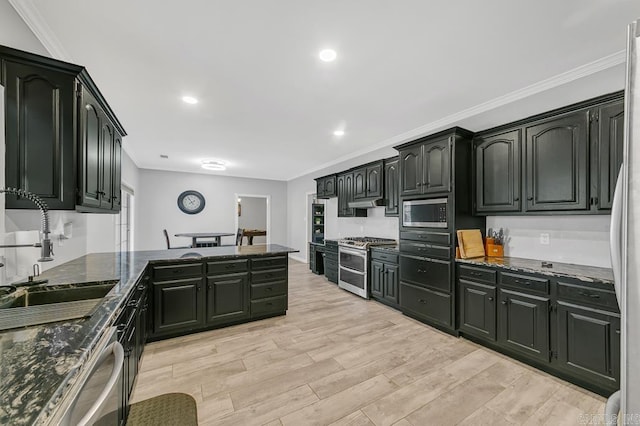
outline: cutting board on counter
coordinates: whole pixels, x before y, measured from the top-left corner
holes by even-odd
[[[470,230],[457,230],[457,235],[461,258],[485,257],[485,251],[481,231],[478,229],[472,229]]]

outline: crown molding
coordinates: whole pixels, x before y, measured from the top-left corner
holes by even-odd
[[[290,181],[341,163],[377,150],[410,141],[459,124],[459,122],[472,117],[566,84],[571,82],[622,64],[626,63],[626,51],[622,50],[554,76],[477,105],[447,116],[380,142],[344,156],[298,175],[288,179]]]
[[[40,13],[34,3],[30,0],[8,0],[8,1],[42,44],[49,53],[51,54],[52,58],[68,62],[72,62],[72,58],[64,48],[54,33]]]

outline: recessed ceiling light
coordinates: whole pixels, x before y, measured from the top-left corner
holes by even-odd
[[[336,130],[333,132],[334,136],[340,137],[344,136],[345,132],[344,130]]]
[[[194,97],[190,96],[183,96],[182,99],[182,101],[188,104],[196,104],[198,103],[198,99]]]
[[[218,171],[226,170],[226,162],[221,160],[202,160],[201,165],[202,168],[207,170]]]
[[[325,49],[319,52],[319,57],[322,61],[327,62],[331,62],[335,60],[337,56],[337,54],[335,50],[331,49]]]

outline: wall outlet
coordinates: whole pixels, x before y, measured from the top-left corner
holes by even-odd
[[[540,236],[540,244],[545,245],[549,245],[549,233],[541,233]]]

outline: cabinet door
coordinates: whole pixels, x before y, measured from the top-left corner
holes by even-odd
[[[362,168],[354,171],[353,174],[353,199],[359,199],[367,197],[367,168]]]
[[[562,117],[549,120],[526,128],[526,190],[527,194],[526,211],[565,210],[584,210],[589,207],[588,188],[588,160],[589,126],[588,111],[580,111]]]
[[[249,288],[248,273],[242,273],[229,275],[209,277],[207,279],[207,324],[218,324],[227,323],[243,319],[249,318],[250,314],[249,307]]]
[[[615,390],[619,388],[620,368],[620,315],[560,302],[558,306],[558,360],[562,366],[573,374],[586,380],[591,383],[597,383]]]
[[[161,282],[157,282],[153,284],[154,292],[154,334],[163,334],[194,329],[204,324],[204,296],[201,295],[202,291],[202,280],[201,278]]]
[[[384,274],[384,263],[377,261],[371,261],[371,296],[378,298],[383,298]]]
[[[421,194],[422,186],[422,146],[421,145],[408,149],[402,150],[399,155],[400,167],[400,196],[406,196]]]
[[[382,178],[382,162],[367,167],[366,172],[366,197],[371,198],[377,198],[382,197],[383,193]]]
[[[324,185],[325,187],[325,180],[323,179],[316,179],[316,198],[324,198],[325,190]]]
[[[398,269],[399,269],[397,265],[386,264],[384,268],[383,296],[384,299],[394,304],[399,304],[399,291],[398,286],[399,278]]]
[[[402,311],[426,320],[438,323],[449,328],[453,326],[452,309],[452,298],[450,294],[432,291],[428,289],[400,282],[400,306]]]
[[[496,341],[496,305],[495,301],[496,295],[496,287],[462,280],[459,283],[460,293],[460,303],[461,307],[460,318],[460,329],[464,331],[489,340]]]
[[[329,176],[324,179],[324,197],[328,198],[337,196],[336,187],[336,177],[334,176]]]
[[[521,189],[520,167],[521,161],[521,129],[482,138],[476,141],[475,150],[475,156],[476,212],[505,212],[520,211],[521,207],[520,199]]]
[[[80,205],[87,207],[100,207],[101,197],[101,168],[104,163],[101,140],[102,132],[102,126],[101,119],[103,115],[95,99],[85,90],[82,91],[82,104],[80,113],[81,121],[81,137],[79,143],[81,167],[80,185],[81,184]]]
[[[601,107],[598,111],[598,134],[597,157],[597,199],[596,204],[598,209],[611,209],[617,176],[623,159],[624,115],[624,108],[623,101],[621,100]]]
[[[350,209],[348,208],[348,204],[352,191],[352,187],[350,190],[349,186],[352,186],[353,180],[353,174],[342,174],[337,177],[337,184],[338,206],[338,217],[346,217],[350,216]]]
[[[422,187],[423,193],[449,192],[451,189],[451,151],[449,138],[441,140],[424,145],[423,152],[423,164],[422,168],[423,172]]]
[[[548,362],[550,357],[549,346],[549,299],[501,289],[500,294],[500,309],[498,313],[499,327],[499,342],[507,348],[516,350],[534,358]]]
[[[115,140],[115,133],[113,127],[108,121],[107,117],[103,113],[101,119],[102,125],[100,151],[101,149],[100,180],[100,189],[99,193],[100,197],[100,208],[111,210],[112,206],[113,170],[112,168]]]
[[[121,207],[121,159],[122,137],[116,130],[115,135],[112,156],[112,185],[111,189],[112,209],[115,211],[120,211]]]
[[[136,351],[138,362],[141,358],[147,338],[147,327],[148,297],[146,291],[145,291],[141,299],[139,306],[137,325],[137,340]]]
[[[5,165],[6,186],[23,189],[34,193],[43,199],[50,209],[75,210],[75,168],[76,161],[74,151],[75,116],[74,111],[74,80],[73,76],[48,70],[42,67],[31,66],[3,60],[3,66],[6,106],[5,116],[6,154]],[[31,201],[6,194],[6,208],[37,208]]]
[[[344,202],[345,207],[343,217],[351,217],[355,216],[355,208],[349,208],[348,205],[349,202],[354,200],[354,173],[349,173],[345,175],[345,184],[344,182],[346,196]]]
[[[390,161],[385,161],[384,176],[385,211],[385,216],[399,216],[399,183],[398,158]]]

